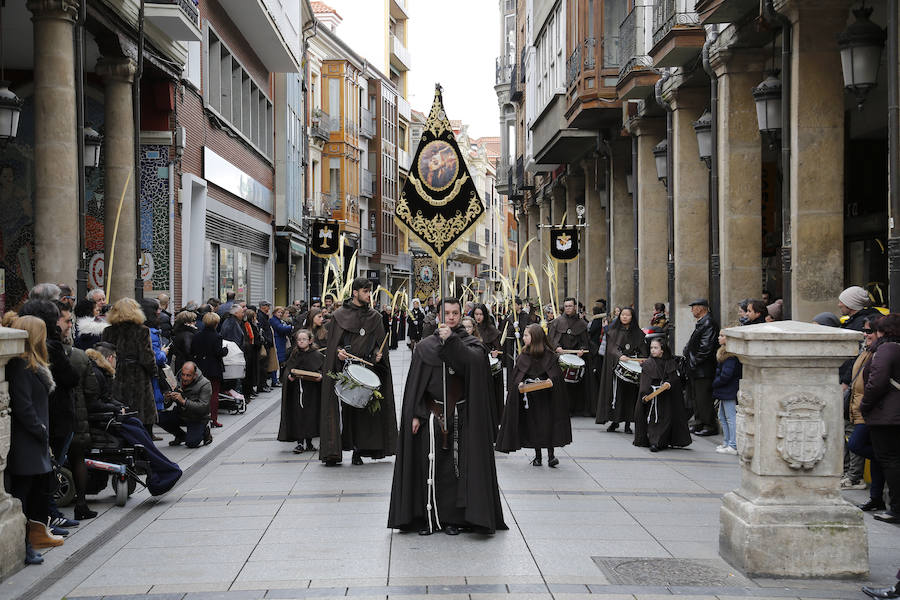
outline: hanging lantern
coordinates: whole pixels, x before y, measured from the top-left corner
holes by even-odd
[[[4,81],[0,81],[0,140],[8,140],[16,137],[22,105],[23,101],[12,92],[9,88],[9,82]]]
[[[697,121],[692,124],[697,137],[699,155],[701,160],[706,164],[708,168],[711,166],[712,152],[712,119],[710,111],[707,108]]]
[[[782,112],[781,108],[782,88],[782,83],[777,77],[777,72],[769,71],[766,79],[753,89],[752,93],[756,104],[758,125],[760,133],[776,136],[780,133],[782,126]]]
[[[863,6],[853,12],[857,20],[847,27],[838,37],[845,88],[854,93],[859,108],[861,108],[869,91],[876,86],[881,57],[887,35],[885,31],[869,19],[874,9]]]
[[[102,142],[102,136],[89,124],[85,124],[84,135],[84,164],[85,168],[95,168],[99,167],[100,161],[100,153]]]
[[[666,138],[654,147],[653,152],[658,179],[663,182],[664,185],[667,185],[668,171],[668,144]]]

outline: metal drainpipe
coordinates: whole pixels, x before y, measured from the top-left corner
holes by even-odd
[[[635,313],[639,315],[639,299],[640,279],[639,256],[639,243],[638,196],[637,174],[638,164],[638,149],[637,136],[631,135],[631,142],[632,196],[633,222],[633,247],[634,257],[633,280],[633,293]]]
[[[888,23],[888,136],[889,155],[888,180],[890,220],[888,245],[889,263],[889,305],[892,311],[900,310],[900,223],[894,219],[900,219],[900,165],[900,109],[900,92],[898,80],[898,41],[900,22],[900,0],[889,0]]]
[[[304,95],[303,126],[303,150],[302,165],[304,177],[304,195],[307,199],[309,194],[313,193],[314,187],[314,181],[310,186],[309,173],[309,125],[310,99],[308,95],[307,79],[308,71],[308,57],[309,39],[317,35],[318,21],[314,18],[304,26],[301,32],[301,58],[302,88]],[[313,257],[309,248],[309,240],[311,234],[307,239],[307,247],[304,256],[304,274],[306,278],[305,285],[307,303],[311,304],[311,269]],[[302,214],[300,221],[306,232],[306,223],[311,221],[306,214]],[[307,205],[304,201],[302,209],[305,213]],[[307,31],[311,32],[307,38]]]
[[[132,179],[135,192],[135,261],[136,275],[134,285],[135,300],[143,299],[143,282],[140,270],[140,261],[142,253],[141,230],[141,146],[140,138],[141,128],[141,117],[140,113],[141,101],[141,92],[140,88],[143,68],[144,40],[144,0],[140,0],[138,16],[138,48],[137,63],[132,92],[134,131],[134,173]]]
[[[674,148],[673,121],[671,105],[663,98],[662,87],[671,76],[671,72],[667,70],[655,85],[655,97],[657,104],[666,111],[667,164],[667,178],[666,182],[667,202],[667,291],[669,310],[669,315],[674,315],[675,307],[675,276],[674,253],[674,187],[673,183],[674,167]],[[675,318],[669,318],[669,339],[674,341],[675,329]]]
[[[86,20],[86,2],[80,2],[75,29],[75,93],[77,137],[77,143],[78,219],[78,246],[79,258],[76,276],[76,298],[79,300],[86,297],[88,289],[88,280],[86,246],[86,192],[84,150],[84,27]]]
[[[722,323],[721,288],[720,255],[719,202],[719,191],[718,186],[719,178],[718,161],[718,107],[719,93],[717,77],[709,62],[709,50],[718,37],[717,27],[715,25],[703,47],[702,56],[703,67],[710,78],[710,112],[712,124],[711,131],[711,151],[709,181],[709,216],[710,250],[709,299],[711,312],[717,323]]]
[[[762,16],[767,22],[780,25],[782,29],[782,55],[781,66],[782,90],[781,106],[782,112],[781,160],[782,176],[782,279],[783,315],[785,320],[792,318],[792,295],[791,291],[792,273],[791,208],[791,182],[790,177],[791,155],[791,134],[790,130],[791,86],[792,25],[789,19],[775,10],[772,0],[766,0]]]

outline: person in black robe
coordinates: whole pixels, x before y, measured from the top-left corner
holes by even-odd
[[[448,535],[457,535],[462,527],[484,534],[506,529],[500,499],[493,449],[494,431],[491,420],[490,373],[486,348],[460,326],[461,309],[458,299],[445,299],[443,303],[444,321],[433,336],[424,339],[416,346],[405,387],[387,527],[404,531],[417,531],[424,536],[442,528]],[[445,375],[449,431],[444,435],[444,387]]]
[[[489,310],[484,304],[478,303],[473,307],[472,317],[478,330],[480,339],[489,351],[489,355],[499,361],[502,354],[501,334],[494,323],[493,318]],[[501,369],[492,373],[493,383],[493,395],[494,405],[493,412],[495,423],[499,424],[502,415],[505,396],[503,388],[503,374]]]
[[[378,459],[395,454],[397,438],[397,424],[390,364],[388,354],[382,348],[386,333],[379,313],[370,307],[372,282],[363,277],[357,277],[351,284],[352,297],[335,310],[327,325],[328,339],[323,371],[327,375],[323,378],[320,423],[320,440],[319,459],[328,466],[338,465],[342,459],[342,450],[353,450],[352,463],[361,466],[363,457]],[[373,412],[367,408],[357,408],[341,403],[335,391],[335,380],[326,373],[341,373],[350,354],[373,364],[369,367],[380,379],[380,409]]]
[[[593,307],[591,320],[588,326],[588,335],[590,347],[590,353],[593,359],[593,366],[591,374],[595,388],[595,394],[600,384],[600,378],[602,371],[603,357],[600,351],[601,346],[605,329],[604,324],[607,316],[602,307],[598,304]],[[591,397],[596,399],[596,396]]]
[[[389,307],[390,334],[389,343],[389,348],[393,350],[398,348],[400,337],[399,325],[400,321],[399,314],[393,307]]]
[[[559,459],[555,457],[554,448],[566,446],[572,442],[572,429],[562,375],[555,352],[551,350],[548,339],[539,325],[533,324],[527,327],[523,337],[525,345],[515,364],[515,374],[509,383],[509,389],[501,426],[496,445],[498,451],[508,453],[524,448],[534,448],[535,454],[532,464],[539,467],[542,463],[542,448],[547,448],[548,466],[555,468],[559,463]],[[519,392],[519,384],[532,379],[551,379],[553,388],[534,391],[523,394]]]
[[[571,416],[594,416],[596,392],[591,373],[593,369],[593,360],[589,353],[590,345],[587,324],[577,313],[577,305],[574,298],[569,297],[564,300],[564,312],[553,320],[548,327],[548,336],[550,347],[560,356],[563,350],[579,350],[578,356],[585,360],[585,369],[580,380],[576,383],[564,383],[563,388]]]
[[[408,316],[407,311],[405,305],[399,309],[398,322],[398,331],[397,342],[403,341],[406,337],[407,333],[407,324]]]
[[[412,309],[407,318],[408,323],[409,339],[408,345],[410,349],[414,349],[417,342],[422,339],[422,331],[424,324],[425,314],[420,305],[420,302],[417,298],[412,300]]]
[[[324,359],[323,354],[314,349],[312,343],[312,334],[309,330],[301,329],[294,334],[294,347],[284,366],[284,379],[282,391],[281,419],[277,440],[297,443],[293,452],[298,454],[307,451],[316,451],[312,439],[319,436],[319,422],[321,398],[321,381],[306,380],[292,374],[292,368],[322,374]]]
[[[633,309],[629,306],[621,309],[619,316],[608,328],[606,336],[606,351],[604,357],[597,413],[595,422],[599,424],[611,422],[606,431],[616,431],[620,422],[625,422],[625,433],[632,433],[630,424],[634,418],[635,405],[639,385],[625,382],[618,378],[614,371],[622,356],[637,357],[646,355],[644,334],[638,325]]]
[[[650,343],[650,358],[643,363],[637,403],[635,410],[635,431],[634,446],[649,447],[652,453],[670,447],[685,447],[691,444],[692,440],[688,426],[688,418],[684,408],[681,381],[677,369],[677,363],[672,357],[670,350],[662,337],[655,337]],[[642,400],[665,382],[669,383],[671,388],[647,402]]]

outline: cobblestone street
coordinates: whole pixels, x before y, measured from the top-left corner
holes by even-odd
[[[279,396],[272,392],[253,401],[244,416],[224,416],[225,425],[211,446],[192,451],[160,445],[186,471],[177,488],[154,500],[144,491],[136,494],[124,509],[113,507],[109,489],[93,503],[104,513],[74,530],[64,546],[45,553],[45,565],[24,569],[1,584],[0,598],[150,598],[171,600],[337,597],[410,599],[438,593],[443,600],[586,598],[650,600],[675,594],[682,598],[860,598],[859,581],[789,581],[746,578],[718,558],[718,514],[721,494],[738,486],[737,458],[714,453],[717,438],[696,439],[690,449],[651,454],[630,444],[630,436],[608,432],[584,418],[574,421],[575,442],[560,453],[560,468],[532,468],[528,454],[496,455],[508,530],[492,537],[401,534],[385,529],[392,471],[390,459],[351,467],[348,455],[340,468],[326,469],[309,453],[292,455],[290,444],[277,442]],[[875,522],[868,516],[872,582],[890,583],[900,549],[896,526]],[[411,355],[405,348],[392,354],[398,405]],[[866,491],[848,492],[848,500],[863,501]]]

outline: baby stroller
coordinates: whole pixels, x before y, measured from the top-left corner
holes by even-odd
[[[244,379],[246,371],[246,364],[244,355],[238,345],[226,339],[223,344],[229,351],[223,359],[224,368],[223,383],[225,382]],[[246,401],[243,395],[233,389],[223,389],[228,386],[223,385],[219,395],[219,410],[227,410],[231,415],[242,414],[246,411]]]
[[[167,458],[158,450],[141,422],[133,416],[134,412],[125,414],[105,413],[96,413],[89,416],[92,448],[86,453],[85,463],[88,468],[87,494],[96,495],[105,489],[110,482],[116,497],[116,506],[124,506],[139,484],[147,489],[155,496],[164,493],[172,488],[183,473],[178,466]],[[73,501],[75,494],[74,480],[69,468],[61,467],[55,471],[59,484],[54,496],[58,506],[65,506]]]

